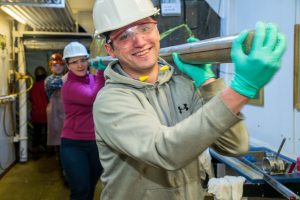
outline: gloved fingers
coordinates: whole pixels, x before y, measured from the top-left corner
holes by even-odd
[[[264,43],[264,47],[268,48],[271,51],[273,51],[277,43],[278,29],[276,25],[271,23],[268,23],[266,26],[266,37]]]
[[[87,61],[89,62],[89,66],[94,66],[94,62],[91,60]]]
[[[103,70],[105,70],[107,66],[103,64],[103,62],[100,58],[98,61],[98,69]]]
[[[235,62],[236,59],[242,59],[246,56],[243,50],[243,43],[248,35],[249,32],[246,30],[245,30],[241,32],[236,39],[234,39],[232,43],[231,56],[232,60]]]
[[[178,68],[180,70],[184,72],[184,66],[183,68],[184,63],[180,60],[178,53],[174,52],[173,51],[172,56],[173,60],[175,64]]]
[[[284,35],[280,33],[278,33],[277,38],[277,43],[275,47],[273,52],[275,56],[278,56],[276,57],[281,58],[285,51],[287,47],[287,44],[285,35]]]
[[[253,40],[252,45],[251,51],[254,50],[259,49],[263,46],[266,34],[266,27],[265,23],[264,23],[260,21],[256,23],[256,27]]]
[[[203,64],[198,66],[200,67],[207,71],[211,71],[212,69],[212,64]]]
[[[187,40],[188,43],[191,43],[201,41],[197,38],[193,37],[189,37]]]

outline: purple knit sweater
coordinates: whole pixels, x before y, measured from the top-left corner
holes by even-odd
[[[62,98],[64,106],[65,114],[64,126],[62,132],[61,137],[64,138],[79,140],[95,140],[95,135],[93,119],[92,111],[93,103],[99,90],[104,86],[105,82],[103,71],[98,70],[96,75],[88,74],[83,77],[79,77],[70,71],[68,73],[68,77],[62,88]]]

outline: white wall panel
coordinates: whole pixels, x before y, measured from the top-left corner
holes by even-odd
[[[295,143],[296,155],[299,156],[300,156],[300,110],[296,110],[296,108],[294,114],[294,118],[295,128],[294,126],[295,134]],[[295,13],[296,11],[296,23],[299,24],[300,24],[300,0],[296,0]]]
[[[9,166],[15,161],[15,154],[13,142],[13,136],[12,138],[13,133],[12,129],[11,110],[8,104],[0,104],[0,174]],[[2,60],[1,61],[0,68],[5,67],[5,71],[7,72],[9,68],[8,66],[9,62],[8,60],[8,56],[10,52],[11,43],[9,39],[10,39],[11,30],[11,22],[0,10],[0,34],[5,35],[6,37],[7,49],[5,50],[0,49],[0,59],[2,59],[2,54],[3,55],[5,55],[5,62],[4,60],[5,65],[6,66],[2,65]],[[6,87],[4,86],[0,84],[0,87]],[[0,82],[4,84],[6,82]]]
[[[295,130],[293,100],[293,46],[294,28],[296,13],[300,11],[295,8],[296,4],[296,0],[253,0],[249,1],[241,0],[230,0],[227,9],[227,16],[222,23],[222,29],[224,33],[229,34],[237,33],[245,29],[254,29],[257,21],[271,22],[277,24],[281,32],[285,34],[288,40],[288,48],[283,58],[282,67],[269,84],[264,88],[264,106],[260,107],[248,105],[242,110],[246,116],[246,123],[250,133],[252,141],[269,147],[275,150],[278,148],[283,138],[286,137],[287,139],[282,151],[285,154],[294,157],[300,152],[296,153],[296,145],[300,146],[299,142],[295,138]],[[225,69],[225,71],[230,72],[233,70],[231,69]],[[298,117],[297,123],[300,123],[299,116]],[[231,64],[226,67],[230,68]]]

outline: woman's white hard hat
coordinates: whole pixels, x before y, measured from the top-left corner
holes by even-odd
[[[159,13],[159,9],[155,8],[151,0],[96,0],[93,9],[93,18],[95,29],[95,36],[107,32],[115,30],[150,16],[156,15]]]
[[[78,42],[73,42],[69,43],[69,44],[65,46],[63,53],[63,59],[65,60],[66,58],[70,58],[80,56],[84,56],[89,57],[89,55],[85,46],[82,44]]]

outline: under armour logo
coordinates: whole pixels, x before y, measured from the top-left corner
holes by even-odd
[[[184,110],[188,111],[189,109],[187,106],[187,104],[183,104],[184,107],[182,109],[179,105],[178,108],[179,111],[181,115],[183,110]]]

